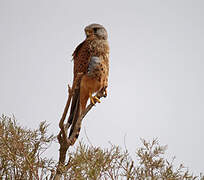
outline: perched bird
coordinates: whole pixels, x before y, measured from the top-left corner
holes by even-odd
[[[95,104],[95,103],[101,101],[97,97],[92,94],[102,91],[107,95],[107,91],[109,70],[109,47],[107,39],[108,35],[106,29],[102,25],[98,24],[89,24],[85,29],[86,38],[83,42],[78,45],[73,54],[74,66],[74,74],[73,85],[75,82],[75,87],[73,91],[73,95],[71,107],[70,114],[68,121],[72,126],[69,134],[69,138],[71,136],[75,127],[76,122],[81,113],[85,110],[87,103],[88,99],[90,99],[91,103]],[[79,127],[78,131],[76,139],[77,139],[80,129]],[[79,73],[81,76],[79,81],[78,77]]]

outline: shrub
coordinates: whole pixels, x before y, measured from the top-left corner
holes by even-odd
[[[47,133],[47,129],[48,125],[44,122],[41,123],[38,129],[34,130],[30,130],[25,128],[20,127],[16,122],[15,118],[10,118],[3,115],[0,119],[0,173],[0,177],[7,179],[23,180],[32,179],[39,179],[47,176],[53,168],[54,162],[52,159],[46,158],[42,158],[42,155],[44,152],[54,140],[54,135],[48,136]]]
[[[204,180],[204,175],[196,176],[192,174],[182,165],[175,167],[173,159],[171,162],[165,159],[164,156],[167,146],[160,146],[156,139],[150,142],[143,139],[141,139],[143,146],[136,150],[136,155],[131,158],[127,150],[123,151],[120,147],[113,145],[108,149],[104,149],[97,147],[87,145],[80,141],[79,144],[73,151],[69,151],[68,156],[69,158],[66,166],[62,167],[64,179],[75,180],[117,180],[121,179],[134,180],[192,180],[197,179]],[[52,135],[48,136],[47,131],[48,125],[44,122],[40,123],[39,128],[32,130],[23,128],[17,124],[14,117],[11,118],[3,115],[0,119],[0,179],[17,180],[21,180],[36,179],[38,180],[47,179],[53,180],[57,165],[57,162],[47,157],[45,153],[49,146],[56,138]]]

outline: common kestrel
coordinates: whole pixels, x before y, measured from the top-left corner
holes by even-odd
[[[71,107],[70,114],[68,121],[72,126],[69,134],[69,138],[71,136],[75,127],[76,122],[80,114],[85,110],[88,99],[90,98],[90,102],[94,104],[101,101],[96,97],[98,96],[93,96],[94,93],[103,92],[107,96],[107,91],[106,89],[108,85],[109,65],[109,47],[107,39],[108,35],[106,29],[102,25],[98,24],[89,24],[85,29],[86,38],[83,42],[78,45],[73,54],[74,66],[74,76],[73,83],[76,83],[74,90]],[[79,81],[78,79],[78,75],[82,75]],[[77,139],[79,132],[75,138]]]

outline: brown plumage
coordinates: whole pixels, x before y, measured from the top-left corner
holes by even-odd
[[[82,43],[78,45],[73,54],[74,66],[74,77],[73,81],[76,85],[74,91],[69,119],[68,121],[72,126],[69,135],[70,138],[75,127],[76,122],[80,114],[85,110],[88,99],[90,98],[91,102],[95,104],[95,103],[100,101],[96,96],[92,96],[93,94],[103,90],[106,94],[106,89],[108,85],[109,63],[109,47],[107,39],[107,32],[105,28],[101,25],[97,24],[91,24],[85,28],[86,38]],[[82,74],[82,75],[79,81],[77,81],[78,74]],[[77,134],[76,139],[79,134]],[[77,130],[80,131],[80,128]]]

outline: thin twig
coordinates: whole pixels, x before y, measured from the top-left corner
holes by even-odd
[[[67,132],[68,128],[64,123],[67,113],[69,109],[75,87],[79,82],[82,76],[82,73],[78,73],[76,79],[73,83],[72,88],[68,85],[68,97],[65,108],[59,123],[60,131],[57,137],[58,141],[60,145],[59,154],[59,159],[57,168],[56,173],[54,179],[56,180],[60,179],[60,178],[62,174],[62,167],[64,166],[66,158],[66,154],[68,149],[70,145],[70,142],[67,137]]]
[[[93,147],[94,147],[89,138],[86,131],[86,128],[84,128],[85,135],[88,141],[92,148]]]
[[[59,128],[60,126],[60,131],[57,137],[58,141],[60,145],[59,156],[59,160],[58,165],[54,179],[57,180],[59,180],[61,176],[62,172],[61,173],[61,168],[64,164],[66,156],[66,152],[67,152],[69,145],[68,147],[67,138],[67,134],[64,127],[64,122],[68,111],[73,94],[73,90],[71,89],[69,85],[68,86],[68,94],[69,94],[67,102],[61,119],[60,118]]]

